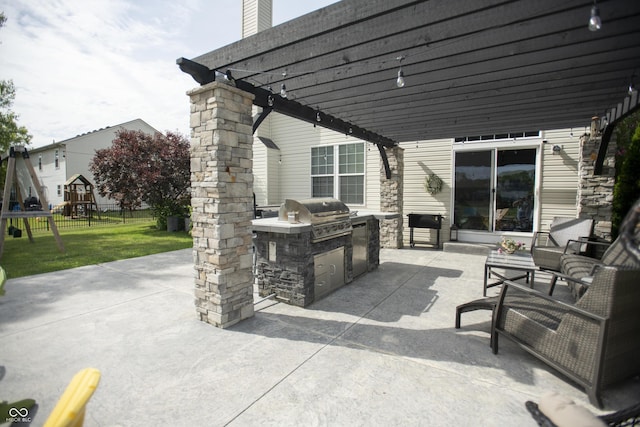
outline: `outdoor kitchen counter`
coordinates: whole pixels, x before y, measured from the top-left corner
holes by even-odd
[[[257,219],[252,220],[252,227],[253,231],[289,234],[296,234],[311,231],[311,225],[303,223],[290,223],[287,221],[282,221],[277,217],[271,217],[267,218]],[[379,220],[399,218],[400,213],[364,211],[359,211],[356,216],[351,216],[352,223],[360,223],[368,220],[374,217]]]
[[[368,219],[372,216],[379,220],[384,220],[393,219],[401,217],[400,213],[389,212],[369,211],[363,211],[353,210],[357,212],[356,216],[352,216],[352,222],[360,222]]]

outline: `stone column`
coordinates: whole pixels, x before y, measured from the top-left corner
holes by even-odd
[[[606,241],[611,241],[611,206],[613,199],[613,191],[615,180],[615,154],[617,147],[615,140],[610,141],[603,166],[603,171],[601,175],[594,175],[594,166],[602,137],[598,131],[598,116],[592,119],[591,133],[583,136],[580,141],[578,204],[579,218],[592,218],[594,222],[594,237]]]
[[[192,210],[195,274],[195,297],[196,309],[200,320],[222,328],[228,327],[253,315],[252,231],[251,226],[253,215],[252,128],[252,95],[224,83],[214,82],[188,92],[191,102],[191,172]]]
[[[380,200],[380,209],[384,212],[391,212],[400,213],[398,218],[382,220],[380,223],[380,247],[397,249],[403,247],[403,191],[404,169],[404,150],[397,146],[392,148],[385,148],[388,159],[391,172],[390,180],[386,178],[385,170],[381,161],[380,172],[380,189],[381,193]]]

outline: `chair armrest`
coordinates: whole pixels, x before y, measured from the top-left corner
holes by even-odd
[[[505,280],[500,294],[495,312],[496,320],[497,320],[503,305],[505,296],[509,288],[518,290],[528,294],[533,297],[548,301],[566,310],[600,322],[606,321],[606,318],[570,304],[558,300],[552,297],[530,288],[509,280]]]
[[[547,243],[550,238],[551,240],[550,234],[549,232],[539,231],[535,232],[534,232],[531,245],[531,251],[533,247],[537,245],[539,238],[539,236],[546,235]],[[546,247],[546,242],[545,245]]]
[[[569,253],[567,252],[571,245],[576,243],[580,245],[580,246],[585,245],[590,245],[603,246],[607,247],[611,245],[611,243],[592,240],[591,241],[589,237],[581,237],[577,239],[570,239],[568,240],[564,250],[564,254],[565,254]],[[580,251],[583,252],[585,251]]]
[[[587,282],[588,281],[582,280],[585,278],[579,278],[575,277],[559,272],[554,272],[553,275],[557,278],[564,279],[562,280],[574,282],[587,287],[591,285],[591,281]],[[599,264],[595,264],[592,268],[591,272],[590,272],[589,276],[585,276],[586,279],[586,277],[590,277],[592,278],[595,273],[595,272],[600,265]]]

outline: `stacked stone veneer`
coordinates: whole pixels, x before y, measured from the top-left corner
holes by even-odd
[[[301,307],[305,307],[315,300],[314,288],[315,284],[314,256],[344,246],[345,283],[352,281],[352,255],[353,249],[351,236],[343,236],[317,243],[311,243],[311,231],[293,234],[257,232],[255,241],[256,255],[256,272],[259,295],[265,297],[275,293],[277,300]],[[276,246],[276,261],[269,261],[269,241]]]
[[[345,284],[353,281],[353,243],[352,235],[341,236],[319,242],[312,242],[312,235],[310,230],[297,233],[282,233],[257,231],[254,241],[256,253],[256,279],[259,295],[265,297],[275,294],[277,300],[301,307],[305,307],[315,301],[315,270],[314,257],[337,248],[344,247],[344,260]],[[368,247],[368,260],[367,271],[372,271],[379,266],[379,227],[377,218],[367,219],[367,224],[369,232]],[[270,243],[272,249],[275,244],[275,259],[269,257]]]
[[[201,320],[222,328],[230,326],[253,315],[252,231],[251,226],[253,215],[252,130],[252,95],[225,84],[214,82],[188,92],[191,102],[191,169],[192,213],[195,271],[195,302],[198,315]]]
[[[367,220],[368,240],[368,261],[367,272],[373,271],[379,266],[380,244],[380,221],[377,219]]]
[[[594,222],[594,236],[598,239],[611,242],[611,219],[613,195],[613,190],[615,182],[615,154],[617,146],[614,140],[609,143],[601,175],[594,175],[594,167],[601,141],[601,136],[598,131],[598,122],[595,118],[591,128],[591,133],[583,136],[580,142],[580,154],[578,200],[578,212],[580,218],[592,218]]]
[[[384,212],[400,213],[399,218],[387,219],[380,221],[380,246],[383,248],[392,248],[397,249],[403,247],[403,192],[404,170],[404,150],[398,146],[391,148],[385,148],[391,172],[391,177],[387,180],[384,167],[381,162],[380,169],[380,190],[381,194],[380,199],[380,209]]]

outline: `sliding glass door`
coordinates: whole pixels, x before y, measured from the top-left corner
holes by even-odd
[[[457,151],[455,157],[454,223],[462,230],[489,231],[509,231],[532,232],[535,196],[536,148],[532,149],[493,149],[478,151]]]
[[[459,229],[464,229],[490,231],[490,223],[491,191],[493,183],[492,176],[492,150],[487,151],[457,152],[455,156],[455,184],[454,207],[454,220]]]
[[[536,149],[523,149],[521,150],[503,150],[497,151],[495,206],[495,231],[510,231],[531,232],[533,225],[533,210],[535,189]]]

